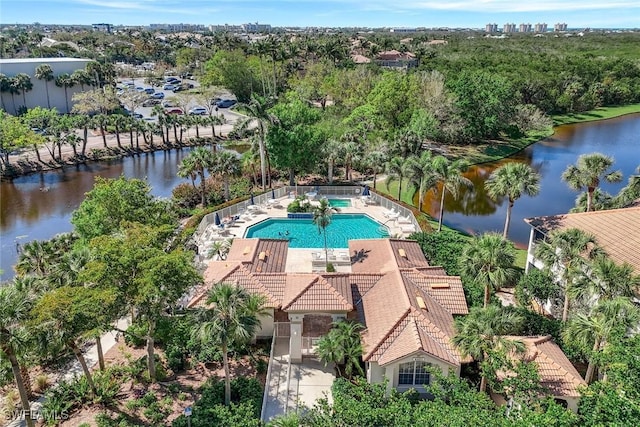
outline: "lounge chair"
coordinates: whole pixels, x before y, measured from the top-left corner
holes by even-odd
[[[412,233],[416,232],[416,229],[414,225],[412,224],[408,225],[403,225],[401,228],[402,232],[405,233]]]
[[[396,220],[398,224],[412,224],[412,223],[411,219],[407,216],[405,217],[398,217]]]
[[[397,212],[396,213],[395,208],[390,209],[392,210],[387,210],[383,212],[383,216],[387,218],[391,218],[393,216],[391,215],[396,215]],[[396,217],[398,216],[394,216]]]

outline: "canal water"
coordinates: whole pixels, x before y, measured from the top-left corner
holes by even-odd
[[[615,157],[615,169],[620,169],[624,175],[622,183],[602,186],[607,191],[614,194],[621,188],[640,163],[640,113],[616,119],[559,127],[553,136],[529,147],[511,158],[496,162],[472,167],[466,174],[474,183],[475,191],[462,191],[458,201],[448,195],[445,204],[445,224],[473,233],[502,230],[506,213],[506,201],[494,202],[485,195],[483,184],[493,170],[505,162],[517,161],[528,163],[540,171],[542,178],[540,194],[534,198],[524,196],[515,203],[509,237],[521,246],[527,243],[529,228],[522,220],[526,217],[564,213],[573,207],[577,193],[571,190],[559,178],[568,164],[575,163],[580,154],[598,151]],[[179,183],[188,181],[177,177],[178,164],[191,149],[187,148],[181,150],[161,151],[104,163],[84,165],[19,178],[11,182],[0,182],[0,267],[4,270],[2,281],[13,277],[12,267],[16,260],[16,243],[23,244],[32,240],[46,240],[59,233],[71,231],[70,216],[84,198],[84,194],[93,188],[95,176],[115,178],[121,175],[147,179],[155,196],[169,197],[173,188]],[[422,208],[436,217],[439,209],[439,197],[429,191]]]
[[[524,222],[524,218],[566,213],[574,206],[578,192],[572,190],[561,180],[561,176],[568,165],[575,164],[579,155],[598,152],[614,157],[613,170],[620,170],[624,176],[622,182],[614,184],[602,183],[601,188],[614,196],[628,181],[630,175],[635,173],[640,162],[640,113],[614,119],[557,127],[554,135],[528,147],[515,155],[499,161],[471,167],[465,176],[473,182],[473,191],[463,189],[456,201],[448,193],[445,202],[444,224],[474,234],[490,231],[502,232],[506,215],[508,200],[494,201],[488,197],[483,184],[495,169],[508,162],[520,162],[529,164],[541,174],[540,193],[534,197],[523,196],[515,202],[512,214],[509,237],[518,247],[525,247],[528,242],[530,227]],[[439,211],[440,200],[437,194],[429,192],[423,203],[423,210],[437,218]]]

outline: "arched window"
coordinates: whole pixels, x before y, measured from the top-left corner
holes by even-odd
[[[419,386],[428,385],[430,381],[430,375],[426,368],[431,365],[423,361],[416,360],[399,365],[399,374],[398,385],[406,385]]]

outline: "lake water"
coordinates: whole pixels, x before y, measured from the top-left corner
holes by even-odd
[[[627,182],[629,177],[640,164],[640,113],[614,119],[559,127],[553,136],[530,146],[512,157],[495,162],[474,166],[464,175],[474,183],[473,191],[462,190],[457,201],[448,193],[445,202],[444,224],[471,233],[481,233],[487,231],[502,232],[506,215],[508,200],[496,202],[488,197],[484,189],[484,182],[496,168],[505,163],[514,161],[527,163],[541,173],[540,193],[535,197],[523,196],[515,202],[508,237],[522,248],[528,243],[530,228],[523,220],[524,218],[566,213],[574,206],[578,192],[571,190],[561,179],[561,175],[569,164],[575,164],[579,155],[587,153],[600,152],[613,157],[615,161],[613,169],[622,171],[623,179],[621,183],[614,184],[602,183],[601,188],[611,194],[616,194]],[[439,214],[439,196],[429,192],[423,204],[423,210],[435,217]]]
[[[540,194],[536,198],[523,197],[515,203],[509,237],[520,244],[527,244],[529,228],[522,220],[526,217],[566,213],[573,205],[577,193],[570,190],[559,178],[568,164],[575,163],[580,154],[599,151],[615,157],[615,167],[624,173],[623,183],[603,186],[606,191],[613,193],[626,184],[628,177],[640,163],[640,114],[610,120],[559,127],[554,136],[531,146],[511,158],[498,162],[474,167],[466,174],[475,184],[476,192],[463,192],[459,200],[454,200],[448,195],[445,205],[445,224],[474,233],[493,230],[501,231],[504,224],[507,203],[491,201],[484,192],[483,183],[493,170],[506,161],[518,161],[525,162],[539,169],[542,175]],[[92,189],[95,175],[114,178],[121,175],[138,178],[146,178],[155,196],[168,197],[177,183],[189,181],[176,177],[178,164],[191,149],[186,148],[181,150],[163,151],[126,158],[108,163],[84,165],[19,178],[11,182],[0,182],[0,267],[4,270],[2,281],[11,278],[16,257],[16,243],[48,239],[59,233],[71,231],[70,216],[84,198],[84,194]],[[424,209],[437,217],[439,198],[430,192],[425,199]]]

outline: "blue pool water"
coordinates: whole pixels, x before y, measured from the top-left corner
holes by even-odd
[[[288,239],[290,248],[324,248],[324,235],[318,231],[318,227],[314,224],[312,220],[302,219],[271,218],[248,228],[245,237],[250,238],[265,238]],[[388,229],[365,214],[338,214],[333,216],[330,225],[326,228],[327,236],[327,246],[331,248],[348,248],[348,240],[377,238],[388,237]]]
[[[348,199],[328,199],[330,206],[338,208],[351,207],[351,201]]]

